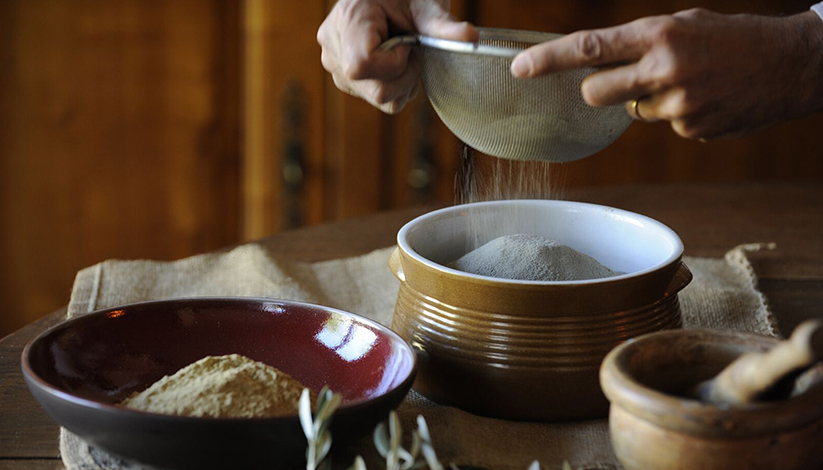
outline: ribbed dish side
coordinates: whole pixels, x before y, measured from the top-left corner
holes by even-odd
[[[531,316],[518,317],[457,308],[424,295],[402,282],[398,295],[393,328],[408,340],[432,352],[441,350],[473,362],[501,366],[554,367],[598,367],[606,353],[619,343],[635,336],[664,329],[680,328],[682,322],[677,295],[667,296],[656,302],[640,308],[597,315]]]

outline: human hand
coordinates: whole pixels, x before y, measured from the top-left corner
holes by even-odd
[[[389,114],[397,114],[416,93],[421,70],[418,62],[410,58],[410,46],[399,46],[387,51],[380,51],[378,47],[392,35],[415,31],[428,36],[464,41],[477,41],[479,33],[471,24],[458,22],[449,14],[449,0],[339,0],[318,30],[317,39],[322,48],[321,62],[326,70],[332,74],[336,86],[342,91],[364,99],[374,106]]]
[[[669,15],[645,18],[613,28],[577,32],[552,41],[534,46],[518,55],[512,63],[512,73],[519,77],[531,77],[574,68],[604,66],[584,80],[581,91],[585,100],[592,106],[605,106],[625,102],[630,115],[641,121],[667,120],[678,134],[685,137],[705,139],[723,136],[737,136],[802,115],[823,110],[823,22],[812,12],[781,18],[746,15],[723,15],[699,9]]]

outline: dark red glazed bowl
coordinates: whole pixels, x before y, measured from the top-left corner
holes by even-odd
[[[326,384],[344,398],[332,424],[333,441],[341,443],[362,437],[397,407],[408,392],[416,374],[416,360],[411,347],[394,332],[368,319],[335,309],[298,302],[248,298],[195,298],[139,303],[99,311],[63,322],[33,339],[23,351],[22,368],[28,387],[42,407],[60,424],[90,443],[115,454],[160,467],[185,469],[226,468],[296,468],[303,462],[306,444],[297,416],[274,418],[238,419],[176,417],[124,409],[114,405],[132,393],[146,388],[159,379],[205,356],[237,353],[278,368],[317,392]]]

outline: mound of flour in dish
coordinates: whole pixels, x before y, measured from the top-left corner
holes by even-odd
[[[298,413],[298,403],[304,386],[300,382],[275,368],[241,355],[233,354],[221,356],[208,356],[181,369],[172,375],[164,377],[142,392],[134,394],[122,402],[122,406],[139,410],[172,415],[207,417],[245,418],[283,416]],[[313,402],[317,395],[310,394]]]
[[[449,266],[468,273],[506,279],[546,281],[565,281],[595,279],[616,276],[624,273],[615,271],[603,265],[593,258],[556,241],[535,235],[518,234],[499,237],[462,256]]]

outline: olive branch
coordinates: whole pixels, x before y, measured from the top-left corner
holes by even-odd
[[[341,402],[341,396],[332,392],[328,387],[323,387],[317,398],[316,411],[312,415],[310,394],[309,389],[304,388],[299,401],[299,414],[300,422],[308,444],[306,454],[307,470],[324,470],[330,468],[330,460],[325,458],[329,453],[332,442],[332,437],[329,429],[332,417],[337,408]]]
[[[411,443],[408,449],[402,446],[402,427],[396,411],[391,411],[387,422],[380,422],[374,430],[373,439],[377,451],[386,461],[385,470],[415,470],[427,468],[431,470],[446,470],[437,457],[427,423],[421,414],[416,417],[417,428],[411,432]],[[341,396],[324,387],[319,393],[314,414],[311,409],[310,393],[308,389],[304,388],[299,401],[299,419],[308,443],[306,454],[307,470],[326,470],[330,468],[330,459],[326,459],[332,444],[332,438],[329,428],[334,413],[341,402]],[[348,470],[368,470],[362,456],[358,455]],[[536,460],[529,465],[528,470],[541,470],[540,463]],[[568,462],[564,461],[562,470],[574,470]],[[460,470],[453,462],[449,466],[449,470]]]

